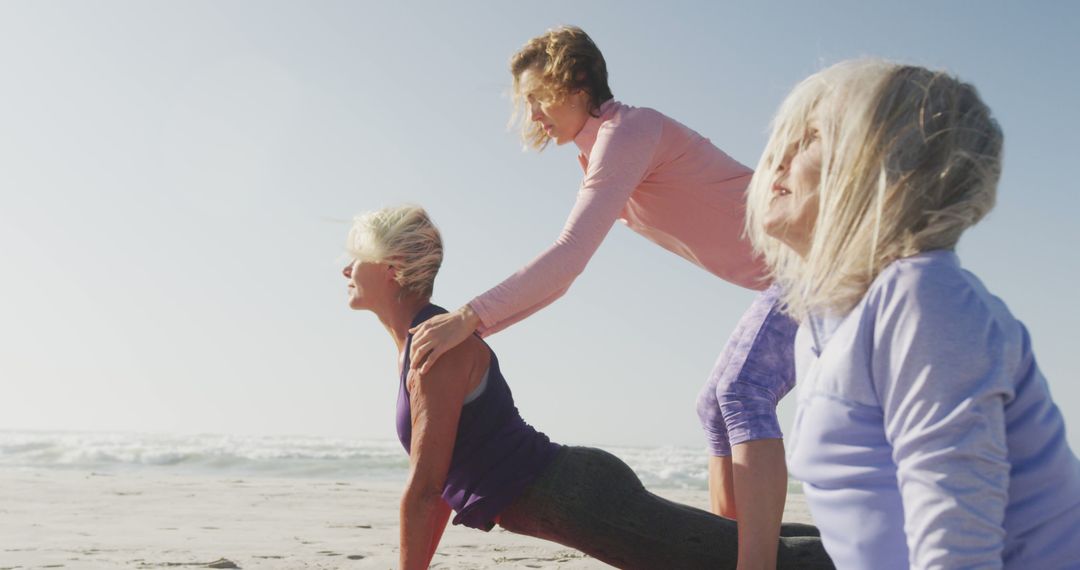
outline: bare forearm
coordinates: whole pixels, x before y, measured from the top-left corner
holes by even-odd
[[[400,516],[400,566],[403,570],[426,569],[434,553],[448,514],[449,508],[439,495],[431,491],[412,491],[408,488],[401,501]]]
[[[434,532],[432,535],[427,558],[429,565],[433,557],[439,544],[447,523],[451,514],[451,507],[443,500],[439,500],[437,510],[435,515]]]
[[[733,469],[731,456],[709,456],[709,478],[710,508],[714,514],[731,519],[738,519],[734,492]]]
[[[760,568],[775,568],[780,529],[787,493],[787,473],[782,439],[762,439],[735,445],[732,449],[734,488],[739,536],[739,554],[738,569],[743,570],[752,570]]]

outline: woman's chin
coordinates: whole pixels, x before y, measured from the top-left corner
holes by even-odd
[[[783,241],[783,237],[785,232],[786,227],[783,223],[773,220],[766,219],[763,224],[764,233],[771,238]]]

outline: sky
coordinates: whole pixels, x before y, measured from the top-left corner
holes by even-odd
[[[1080,233],[1078,176],[1080,4],[1067,2],[573,2],[507,3],[147,1],[43,2],[2,0],[0,12],[0,429],[323,435],[392,439],[397,378],[395,345],[372,314],[349,311],[341,268],[348,221],[362,211],[409,202],[425,206],[441,229],[447,250],[433,301],[453,309],[501,281],[553,242],[571,209],[581,176],[573,145],[526,153],[510,128],[508,57],[528,39],[559,23],[581,25],[605,53],[615,98],[630,105],[654,108],[693,128],[743,164],[756,165],[771,117],[787,92],[803,77],[844,58],[876,56],[948,70],[977,86],[1006,132],[1005,164],[996,210],[961,240],[960,258],[1026,324],[1075,448],[1080,444],[1080,364],[1076,362]],[[716,357],[752,296],[617,225],[565,298],[490,339],[525,418],[558,441],[571,444],[705,445],[694,404]],[[791,424],[792,396],[781,404],[782,426]]]

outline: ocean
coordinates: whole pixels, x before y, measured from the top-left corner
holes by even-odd
[[[341,481],[355,480],[404,481],[409,467],[407,457],[397,441],[313,436],[248,436],[207,434],[185,435],[163,433],[0,431],[0,469],[55,469],[106,473],[136,471],[153,473],[237,477],[272,477],[329,479]],[[642,447],[597,445],[624,460],[649,488],[707,489],[707,457],[705,447]]]

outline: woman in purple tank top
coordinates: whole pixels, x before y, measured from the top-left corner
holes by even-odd
[[[618,220],[646,239],[730,283],[761,292],[739,322],[697,401],[697,411],[709,445],[709,486],[713,513],[738,520],[741,531],[740,551],[746,568],[771,567],[788,486],[783,443],[775,406],[795,382],[792,349],[796,323],[778,309],[778,292],[771,289],[765,266],[744,237],[745,192],[753,171],[732,158],[701,134],[656,110],[617,102],[609,85],[606,61],[593,41],[582,29],[563,25],[529,40],[510,60],[512,87],[525,146],[540,150],[551,143],[576,146],[584,175],[566,223],[552,244],[512,275],[453,312],[434,316],[418,326],[411,348],[412,367],[424,374],[445,352],[476,332],[486,338],[527,318],[565,294]]]
[[[737,523],[701,510],[667,501],[646,491],[633,471],[617,458],[598,449],[559,446],[521,419],[493,351],[475,334],[444,354],[421,381],[410,365],[411,329],[446,311],[430,302],[434,281],[442,260],[442,242],[437,230],[421,207],[402,207],[375,211],[356,218],[346,246],[353,260],[342,272],[349,281],[349,307],[374,312],[396,343],[401,371],[397,404],[397,433],[410,459],[410,473],[400,506],[401,568],[427,568],[453,510],[457,513],[452,522],[487,531],[497,524],[510,531],[558,542],[620,568],[736,568],[738,547]],[[832,568],[814,527],[807,525],[785,524],[777,553],[780,568]]]

